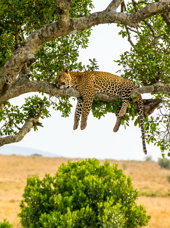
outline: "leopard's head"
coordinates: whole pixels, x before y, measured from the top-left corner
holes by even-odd
[[[59,88],[63,89],[64,88],[68,88],[72,86],[71,81],[71,77],[68,71],[69,70],[65,68],[64,71],[59,73],[56,78],[56,87]]]

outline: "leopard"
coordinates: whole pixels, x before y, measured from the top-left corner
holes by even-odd
[[[122,105],[120,109],[116,114],[117,120],[114,128],[113,129],[114,132],[117,132],[121,124],[123,117],[126,113],[127,109],[129,105],[129,101],[131,93],[136,87],[134,83],[129,80],[110,73],[99,71],[92,71],[78,72],[70,71],[66,68],[57,75],[55,82],[57,88],[60,89],[70,88],[71,87],[78,90],[81,95],[77,99],[77,103],[75,112],[74,117],[74,123],[73,128],[75,131],[78,127],[80,119],[81,117],[81,123],[80,127],[83,131],[87,125],[87,119],[91,109],[94,98],[96,93],[101,93],[105,94],[109,96],[119,96],[122,100]],[[143,150],[146,155],[147,153],[145,140],[144,121],[144,107],[143,100],[140,94],[135,101],[138,107],[139,111],[140,123],[142,136],[142,140]]]

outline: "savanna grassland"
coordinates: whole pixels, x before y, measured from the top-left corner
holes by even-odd
[[[67,163],[68,160],[75,161],[80,159],[54,158],[49,158],[37,156],[24,157],[22,156],[6,156],[0,155],[0,221],[7,219],[11,224],[12,222],[14,228],[19,228],[21,227],[19,219],[17,215],[20,211],[19,205],[21,200],[25,185],[26,185],[27,177],[37,175],[41,178],[43,178],[45,173],[49,173],[53,176],[56,172],[61,163]],[[170,170],[165,169],[161,168],[156,162],[125,161],[119,161],[109,160],[110,164],[114,163],[118,163],[120,168],[124,170],[125,175],[129,175],[132,179],[134,188],[137,188],[139,195],[137,202],[139,204],[143,204],[146,210],[148,215],[151,215],[151,219],[148,228],[170,228],[170,182],[167,177],[170,176]],[[103,159],[101,165],[104,161]]]

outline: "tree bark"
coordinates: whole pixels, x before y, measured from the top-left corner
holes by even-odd
[[[26,93],[33,92],[42,92],[48,94],[52,96],[61,97],[65,97],[69,96],[74,97],[80,97],[80,92],[76,89],[73,88],[61,89],[56,88],[56,85],[48,82],[40,81],[25,81],[24,83],[16,82],[8,91],[5,95],[0,97],[0,104],[7,100],[8,100]],[[140,94],[157,92],[161,92],[161,91],[167,94],[168,95],[170,95],[170,84],[156,83],[150,86],[146,86],[139,88],[133,90],[131,94],[131,98],[135,98]],[[102,101],[109,102],[118,101],[118,99],[122,97],[120,96],[114,96],[108,95],[104,93],[96,93],[94,98],[98,98]]]
[[[131,94],[131,98],[135,98],[136,97],[140,94],[148,93],[152,93],[155,92],[155,93],[159,92],[163,92],[167,94],[168,95],[170,95],[170,85],[168,84],[164,84],[160,82],[156,83],[150,86],[146,86],[139,88],[133,90]]]

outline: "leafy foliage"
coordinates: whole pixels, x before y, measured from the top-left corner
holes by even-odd
[[[24,41],[25,37],[30,34],[35,30],[41,28],[43,25],[51,23],[57,20],[56,4],[56,0],[41,0],[37,1],[33,0],[15,0],[17,1],[9,0],[0,0],[0,40],[1,44],[0,51],[0,69],[12,53],[18,45]],[[94,7],[91,0],[86,1],[82,0],[73,0],[71,4],[70,13],[70,17],[75,18],[82,16],[85,16],[90,13],[90,10]],[[85,35],[78,35],[80,39],[81,44],[81,38]],[[86,31],[80,34],[89,34]],[[77,43],[80,41],[76,39]]]
[[[0,3],[0,40],[1,44],[0,51],[0,69],[2,67],[13,52],[25,39],[26,36],[30,35],[33,31],[39,29],[44,25],[57,21],[56,1],[42,0],[37,1],[19,0],[14,1],[10,0],[2,0]],[[90,29],[89,29],[80,33],[74,34],[68,36],[62,37],[57,40],[52,41],[46,44],[36,52],[36,57],[38,60],[32,70],[34,70],[32,78],[34,78],[37,80],[47,80],[51,75],[60,71],[66,66],[70,66],[71,69],[77,69],[77,65],[76,63],[78,55],[78,49],[80,46],[83,48],[87,47],[88,39],[90,33]],[[71,4],[70,13],[70,17],[75,18],[88,15],[93,7],[92,1],[74,0]]]
[[[56,40],[51,41],[46,44],[41,48],[38,50],[35,56],[37,59],[36,63],[31,67],[31,80],[36,80],[40,81],[41,80],[45,81],[54,82],[54,80],[59,72],[61,72],[66,66],[70,71],[73,70],[79,70],[81,71],[86,69],[86,68],[82,63],[78,63],[79,51],[79,47],[85,48],[87,47],[88,39],[91,33],[90,29],[83,32],[70,35],[62,37]]]
[[[145,162],[152,162],[153,160],[151,155],[145,157]]]
[[[12,225],[6,220],[2,221],[4,222],[0,222],[0,228],[12,228]]]
[[[170,182],[170,175],[167,176],[167,181]]]
[[[48,97],[39,98],[36,94],[35,96],[29,97],[25,99],[25,103],[21,107],[12,105],[8,101],[4,102],[4,106],[3,110],[0,111],[0,121],[2,125],[0,134],[3,135],[7,135],[16,134],[17,132],[23,124],[28,118],[32,118],[41,115],[40,118],[44,119],[45,117],[49,117],[50,115],[48,108],[51,105],[47,98]],[[34,130],[38,130],[36,126],[34,126]]]
[[[147,120],[145,126],[146,135],[146,139],[148,143],[155,143],[153,144],[159,146],[162,152],[162,156],[164,157],[164,151],[168,150],[168,156],[170,156],[170,117],[169,113],[170,107],[169,99],[166,95],[162,94],[162,98],[165,97],[162,104],[159,107],[157,114],[150,116],[147,118],[145,119]],[[155,97],[159,97],[159,94],[158,96]]]
[[[40,28],[44,25],[57,21],[56,1],[42,0],[37,1],[19,0],[14,1],[8,0],[2,0],[0,3],[0,40],[1,44],[0,49],[0,69],[4,65],[15,49],[16,49],[24,42],[25,38],[35,30]],[[48,42],[36,52],[35,56],[37,60],[35,64],[31,66],[31,76],[28,80],[32,80],[53,82],[58,72],[62,71],[66,65],[69,70],[85,70],[89,68],[94,68],[96,63],[94,58],[87,67],[80,62],[78,62],[78,51],[79,47],[85,48],[87,47],[88,39],[91,33],[91,29],[87,30],[82,32],[59,38],[59,39]],[[0,111],[1,135],[9,135],[16,134],[20,128],[28,118],[34,117],[40,114],[42,119],[50,116],[50,106],[54,109],[62,112],[62,116],[66,118],[70,114],[72,105],[70,103],[69,98],[52,99],[48,100],[48,98],[41,94],[38,96],[28,97],[25,102],[21,107],[12,105],[9,101],[4,102],[4,109]],[[81,0],[73,0],[71,4],[70,13],[70,17],[75,18],[88,15],[93,7],[92,0],[85,1]],[[37,130],[36,125],[33,130]]]
[[[140,23],[138,29],[134,32],[128,31],[133,37],[135,44],[130,51],[125,52],[121,55],[120,60],[114,61],[119,63],[117,64],[123,66],[123,77],[127,78],[132,81],[138,86],[144,86],[151,85],[156,82],[160,81],[164,83],[169,83],[170,81],[170,46],[169,30],[166,24],[161,15],[156,15],[151,18],[146,19]],[[156,2],[151,0],[147,1],[141,1],[139,5],[134,6],[131,2],[127,4],[127,12],[132,13],[150,4]],[[128,33],[122,29],[119,34],[123,37],[127,37]],[[125,25],[117,25],[123,29],[125,29]],[[137,8],[135,11],[135,7]],[[118,71],[121,72],[121,70]]]
[[[158,164],[159,164],[161,168],[170,169],[170,160],[166,158],[159,158],[158,160]]]
[[[59,227],[89,227],[120,227],[137,227],[147,225],[150,217],[146,216],[146,212],[142,205],[138,206],[135,202],[137,195],[137,191],[133,189],[130,177],[126,178],[122,171],[118,169],[117,165],[110,166],[110,162],[105,162],[104,165],[100,165],[100,162],[96,159],[87,159],[89,160],[80,161],[61,165],[54,177],[52,177],[47,173],[42,181],[38,177],[28,178],[27,180],[27,184],[25,188],[22,201],[20,205],[21,209],[21,213],[19,215],[21,218],[22,227],[42,227],[46,228]]]
[[[133,81],[136,86],[146,86],[151,85],[155,83],[160,82],[170,84],[170,44],[169,29],[162,16],[163,15],[156,15],[152,17],[144,20],[138,26],[137,30],[135,30],[123,25],[117,25],[122,28],[119,34],[123,37],[128,37],[132,45],[130,50],[123,53],[120,57],[120,59],[115,61],[118,65],[123,67],[117,72],[122,72],[121,76],[130,80]],[[170,102],[169,97],[162,93],[156,94],[158,95],[153,94],[154,97],[163,99],[162,105],[160,105],[158,113],[150,116],[145,119],[145,123],[146,139],[148,143],[153,143],[161,148],[163,157],[166,150],[170,153],[170,116],[169,112],[170,108],[169,103]],[[127,13],[132,13],[141,9],[149,4],[155,2],[152,0],[148,0],[146,1],[141,1],[137,3],[135,1],[127,4]]]
[[[119,112],[120,109],[122,105],[122,100],[120,99],[111,103],[103,102],[104,101],[99,101],[99,99],[95,99],[93,102],[92,106],[92,110],[93,116],[99,119],[102,117],[103,117],[108,113],[115,113]],[[128,125],[129,127],[129,122],[130,120],[134,120],[134,124],[135,126],[139,125],[140,127],[140,122],[138,114],[136,110],[136,106],[133,100],[130,100],[129,102],[129,106],[128,106],[126,114],[123,117],[121,124],[124,125],[125,129]]]

